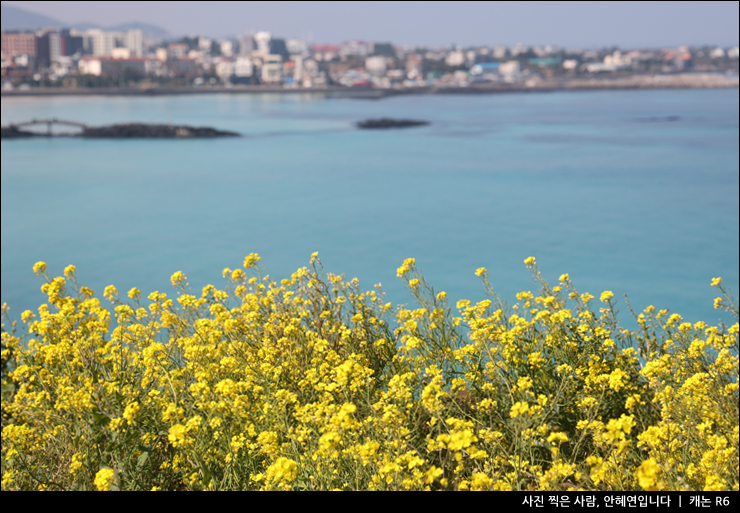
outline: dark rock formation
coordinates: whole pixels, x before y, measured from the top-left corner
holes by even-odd
[[[4,139],[9,138],[23,138],[32,137],[36,136],[36,134],[25,131],[18,129],[15,125],[11,125],[6,127],[0,127],[0,138]]]
[[[403,119],[381,118],[382,119],[370,119],[363,121],[357,123],[358,128],[365,129],[377,129],[400,128],[428,125],[430,122],[423,121]]]
[[[678,116],[672,115],[674,116],[659,117],[641,118],[637,120],[640,122],[675,122],[680,120],[681,118]]]
[[[83,130],[82,137],[93,138],[205,138],[229,136],[239,136],[236,132],[221,131],[207,127],[196,127],[165,125],[143,124],[122,124],[99,127],[88,127]]]
[[[21,130],[15,125],[10,125],[2,128],[2,138],[51,137],[74,137],[97,138],[208,138],[230,136],[240,136],[236,132],[222,131],[207,127],[196,127],[149,124],[125,124],[96,127],[89,127],[79,124],[75,124],[83,128],[82,132],[69,133],[34,132]],[[31,124],[45,124],[37,122],[19,124],[23,126]],[[54,119],[50,124],[61,123]],[[72,124],[69,122],[63,122],[60,124]]]

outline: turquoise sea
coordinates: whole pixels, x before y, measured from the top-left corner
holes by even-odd
[[[2,99],[2,124],[52,116],[94,125],[127,122],[175,123],[239,131],[244,137],[209,140],[88,140],[68,138],[1,141],[2,298],[15,318],[45,301],[32,264],[46,260],[52,275],[60,275],[67,264],[76,264],[80,282],[102,296],[104,286],[114,283],[123,297],[129,288],[174,292],[168,279],[174,271],[184,271],[194,291],[209,283],[223,287],[222,268],[240,266],[247,253],[259,252],[265,272],[278,279],[309,263],[310,254],[318,250],[326,271],[358,277],[365,290],[380,282],[394,304],[411,302],[395,269],[411,256],[436,290],[446,290],[451,300],[486,298],[474,270],[485,266],[498,293],[513,303],[517,292],[537,289],[522,261],[532,255],[551,284],[567,271],[580,292],[614,291],[623,318],[630,319],[623,295],[639,310],[650,304],[676,312],[690,321],[732,320],[712,307],[711,279],[719,275],[738,294],[739,172],[738,93],[737,89],[564,92],[475,95],[400,96],[379,100],[337,99],[315,94],[237,94],[160,97],[59,97]],[[430,120],[426,127],[384,131],[361,131],[353,123],[373,116]]]

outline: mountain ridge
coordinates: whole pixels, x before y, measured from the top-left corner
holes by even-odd
[[[47,28],[73,28],[78,30],[97,29],[116,31],[125,31],[135,29],[141,30],[144,36],[149,39],[164,39],[171,36],[167,30],[153,24],[135,21],[122,23],[107,27],[88,22],[64,22],[55,18],[40,14],[17,7],[2,5],[0,9],[0,30],[8,31],[37,30]]]

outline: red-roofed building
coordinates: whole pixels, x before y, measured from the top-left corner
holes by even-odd
[[[310,48],[315,52],[332,52],[336,53],[338,52],[340,47],[337,45],[329,44],[326,44],[322,45],[314,45]]]

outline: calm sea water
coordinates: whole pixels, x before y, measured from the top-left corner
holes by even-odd
[[[56,276],[69,264],[76,264],[80,281],[100,294],[111,283],[123,294],[129,289],[172,291],[168,276],[181,269],[197,292],[209,282],[222,287],[221,269],[239,267],[246,253],[259,252],[267,272],[280,279],[308,263],[311,252],[318,251],[327,271],[359,278],[365,290],[380,282],[394,303],[411,302],[395,272],[404,259],[412,256],[436,290],[446,290],[451,299],[485,299],[475,269],[487,266],[496,289],[512,303],[516,292],[537,289],[522,261],[535,255],[545,277],[553,283],[566,271],[581,292],[615,291],[624,318],[629,318],[623,295],[639,310],[650,304],[679,313],[691,321],[716,322],[722,315],[712,308],[711,278],[721,276],[738,293],[739,172],[738,90],[570,92],[471,96],[409,96],[379,100],[328,99],[320,95],[232,95],[112,98],[88,97],[2,99],[2,125],[34,118],[55,117],[89,123],[144,122],[201,125],[238,131],[245,137],[210,140],[114,140],[44,139],[2,141],[2,300],[10,305],[15,317],[45,301],[31,266],[42,259]],[[361,131],[354,128],[356,120],[386,116],[430,120],[429,127],[390,131]]]

